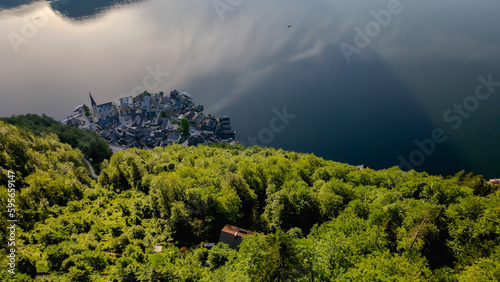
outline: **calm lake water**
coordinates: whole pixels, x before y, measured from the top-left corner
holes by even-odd
[[[463,169],[491,177],[500,177],[500,85],[483,81],[500,81],[500,6],[497,1],[410,1],[294,0],[138,1],[109,0],[97,1],[66,0],[48,2],[24,0],[0,2],[0,116],[29,113],[43,113],[61,120],[79,104],[88,103],[89,90],[99,104],[146,90],[156,92],[177,89],[193,94],[196,103],[205,105],[205,112],[217,115],[230,115],[239,140],[296,151],[313,153],[324,158],[379,169],[401,164],[434,174],[451,174]],[[289,118],[282,118],[285,107]]]

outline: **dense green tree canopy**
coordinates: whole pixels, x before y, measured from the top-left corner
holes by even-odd
[[[40,116],[32,114],[28,114],[26,115],[20,115],[7,118],[1,118],[1,120],[19,127],[33,132],[37,135],[46,135],[53,133],[57,135],[60,141],[80,150],[87,158],[92,159],[93,163],[100,164],[102,161],[111,157],[112,152],[106,142],[92,131],[88,130],[81,130],[73,126],[67,125],[62,125],[52,118],[45,115]],[[95,169],[99,169],[98,165]]]
[[[268,148],[218,145],[193,147],[173,146],[148,151],[131,149],[114,154],[109,161],[105,160],[98,180],[91,179],[80,151],[60,142],[57,135],[48,133],[35,134],[0,122],[0,213],[0,227],[3,233],[7,225],[7,170],[16,171],[16,188],[18,273],[14,277],[2,268],[0,277],[11,277],[13,281],[32,281],[36,276],[39,281],[379,281],[493,281],[500,279],[500,192],[497,186],[490,185],[482,177],[462,172],[450,177],[432,176],[414,171],[402,172],[397,167],[376,171],[325,160],[310,154],[303,154]],[[221,242],[209,250],[200,243],[217,242],[221,230],[226,223],[255,231],[255,235],[245,236],[238,251]],[[9,248],[2,236],[0,263],[6,265]],[[163,246],[163,252],[154,253],[153,246]]]
[[[180,120],[181,124],[182,131],[184,135],[188,135],[189,133],[190,126],[189,121],[185,118],[184,118]]]

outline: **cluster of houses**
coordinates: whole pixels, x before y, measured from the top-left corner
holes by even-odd
[[[235,131],[231,129],[230,117],[226,116],[216,118],[203,113],[204,107],[193,102],[193,96],[185,91],[181,93],[176,89],[167,94],[162,92],[152,94],[145,92],[135,97],[123,97],[114,102],[109,102],[98,105],[89,92],[91,106],[80,105],[75,109],[74,113],[60,123],[91,129],[107,140],[109,144],[129,148],[140,148],[147,149],[157,147],[163,147],[175,143],[191,146],[201,144],[223,142],[235,142]],[[189,130],[181,125],[189,121]]]

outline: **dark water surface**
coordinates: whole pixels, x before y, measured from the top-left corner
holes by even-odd
[[[45,113],[58,119],[64,118],[78,104],[89,103],[87,92],[91,92],[99,104],[143,91],[169,91],[175,88],[193,93],[196,103],[205,105],[206,112],[218,115],[230,114],[238,139],[245,142],[316,154],[322,157],[352,164],[363,164],[376,169],[402,164],[434,174],[452,174],[462,169],[500,178],[500,96],[500,85],[486,98],[487,87],[480,88],[481,100],[474,95],[479,83],[478,76],[500,82],[500,5],[495,1],[334,1],[264,0],[218,1],[144,1],[96,0],[26,1],[0,2],[0,116],[29,113]],[[346,58],[341,46],[354,52]],[[431,141],[435,130],[443,134]],[[282,117],[285,107],[289,117]]]

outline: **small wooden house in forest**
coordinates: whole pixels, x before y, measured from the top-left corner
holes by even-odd
[[[234,249],[238,249],[240,244],[245,236],[247,235],[251,235],[255,232],[249,230],[230,225],[226,225],[221,231],[220,237],[219,238],[219,242],[223,242],[227,244],[232,248]]]

